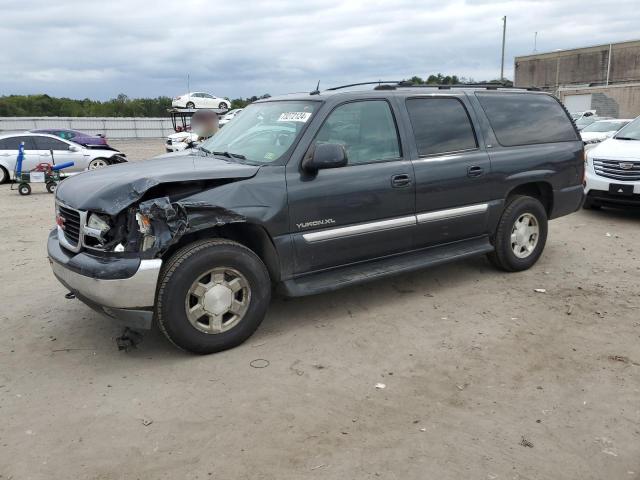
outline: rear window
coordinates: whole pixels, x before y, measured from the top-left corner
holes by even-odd
[[[466,110],[462,103],[458,100],[453,98],[412,98],[405,101],[415,137],[419,155],[424,156],[465,150],[477,148],[476,138]]]
[[[513,93],[475,93],[486,114],[499,143],[504,146],[511,146],[570,141],[578,140],[573,125],[564,110],[556,99],[548,95]]]

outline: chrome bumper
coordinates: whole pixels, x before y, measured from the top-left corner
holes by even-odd
[[[54,275],[68,288],[74,293],[102,307],[118,309],[134,309],[153,308],[155,301],[155,291],[162,263],[160,259],[142,260],[136,273],[131,277],[123,279],[108,280],[94,278],[82,275],[67,268],[52,259],[51,264]]]

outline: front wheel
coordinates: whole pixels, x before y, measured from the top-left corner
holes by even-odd
[[[195,108],[195,104],[192,102],[187,102],[186,104],[186,108],[189,109],[193,109]]]
[[[548,227],[546,210],[538,199],[526,196],[515,196],[509,199],[506,207],[501,217],[495,234],[494,243],[495,251],[489,254],[489,258],[496,267],[509,272],[526,270],[535,264],[541,255],[546,242]]]
[[[156,317],[160,329],[171,342],[182,349],[199,354],[208,354],[235,347],[251,336],[263,320],[270,301],[271,284],[268,272],[264,264],[256,254],[239,243],[223,239],[198,241],[183,248],[173,255],[162,272],[157,296]]]
[[[26,183],[23,183],[19,185],[18,190],[19,194],[25,196],[30,195],[32,190],[31,189],[30,185]]]
[[[0,184],[2,184],[8,181],[9,179],[9,175],[7,171],[4,167],[0,166]]]
[[[46,184],[46,188],[48,192],[48,193],[54,194],[57,186],[57,184],[55,181],[51,181]]]

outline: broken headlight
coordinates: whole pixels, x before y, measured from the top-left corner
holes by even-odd
[[[106,241],[106,236],[111,228],[108,217],[94,213],[91,213],[88,218],[87,224],[83,229],[84,239],[85,245],[95,248],[103,248]]]
[[[155,243],[155,237],[153,234],[153,229],[150,218],[146,215],[142,214],[138,212],[136,215],[136,220],[138,224],[139,231],[142,235],[141,251],[146,251],[153,247]]]

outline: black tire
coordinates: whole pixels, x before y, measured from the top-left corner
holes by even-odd
[[[226,103],[225,102],[221,102],[219,105],[219,109],[227,110],[226,109],[228,108]]]
[[[494,252],[488,254],[490,261],[499,269],[510,272],[526,270],[535,264],[543,252],[546,241],[548,229],[547,213],[541,202],[535,198],[527,196],[514,196],[509,198],[498,225],[494,239]],[[527,214],[533,216],[537,222],[538,230],[538,237],[534,249],[524,258],[519,258],[512,247],[511,236],[516,223],[522,216]]]
[[[48,193],[54,194],[57,186],[57,183],[53,181],[51,181],[46,184],[46,188],[48,192]]]
[[[196,354],[208,354],[232,348],[242,343],[253,334],[263,320],[270,302],[271,294],[271,284],[268,272],[263,262],[254,252],[239,243],[224,239],[215,239],[195,242],[177,251],[166,263],[161,273],[156,302],[156,319],[161,331],[177,347]],[[245,276],[250,289],[250,295],[246,311],[238,323],[226,331],[219,333],[204,333],[191,324],[187,316],[185,304],[189,290],[194,281],[210,270],[219,266],[236,270]]]
[[[25,196],[30,195],[32,191],[30,185],[26,183],[21,183],[18,188],[18,190],[19,194]]]
[[[592,200],[588,198],[584,201],[583,207],[584,209],[591,210],[598,210],[601,208],[601,204],[597,203],[596,203]]]
[[[186,104],[186,108],[188,109],[192,109],[195,108],[195,104],[192,102],[187,102]]]
[[[9,174],[5,168],[1,166],[0,167],[0,184],[3,184],[10,180]]]

